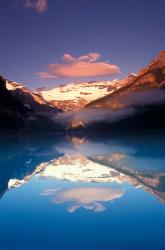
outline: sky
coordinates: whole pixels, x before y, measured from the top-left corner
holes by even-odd
[[[153,59],[161,50],[165,49],[165,17],[164,13],[165,7],[165,0],[60,0],[1,0],[0,3],[0,67],[0,74],[9,79],[22,83],[31,89],[33,89],[44,86],[51,87],[71,82],[77,82],[97,80],[120,79],[133,72],[135,73]]]

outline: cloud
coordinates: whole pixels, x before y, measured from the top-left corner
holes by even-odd
[[[115,75],[120,73],[120,68],[116,65],[114,65],[108,62],[98,61],[98,59],[102,56],[98,53],[88,53],[90,54],[83,55],[77,58],[73,56],[70,54],[64,54],[62,60],[63,58],[64,63],[58,64],[50,64],[48,67],[48,71],[46,72],[39,72],[38,75],[43,78],[48,79],[50,79],[49,75],[56,77],[63,78],[78,78],[89,77],[110,76]]]
[[[90,53],[87,55],[83,55],[77,58],[76,58],[69,54],[64,54],[63,59],[65,61],[69,63],[76,62],[84,61],[93,62],[97,61],[97,59],[98,59],[102,56],[98,53]]]
[[[58,120],[58,122],[64,125],[68,128],[72,128],[85,127],[89,124],[93,123],[94,122],[105,122],[112,123],[132,116],[139,112],[143,106],[145,107],[144,111],[145,110],[153,105],[160,105],[165,103],[165,90],[159,89],[155,89],[153,90],[141,92],[143,91],[141,91],[124,96],[120,96],[115,99],[111,99],[116,103],[121,105],[121,108],[117,109],[108,109],[102,108],[98,109],[94,108],[88,108],[73,112],[64,112],[57,114],[57,115],[54,119],[55,121]]]
[[[56,121],[57,119],[59,123],[62,124],[63,124],[68,128],[84,127],[88,124],[92,123],[93,122],[114,122],[122,119],[129,116],[133,115],[136,111],[134,107],[128,106],[129,107],[118,109],[119,110],[100,109],[84,109],[77,112],[65,112],[57,114],[58,115],[54,118],[52,118]]]
[[[48,10],[48,4],[47,0],[24,0],[24,7],[30,9],[35,9],[38,13],[42,13]]]
[[[40,72],[36,74],[41,78],[46,79],[56,79],[57,77],[48,72]]]

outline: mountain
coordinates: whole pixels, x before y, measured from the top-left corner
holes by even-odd
[[[60,131],[64,128],[56,122],[55,116],[61,111],[52,106],[52,105],[44,100],[38,95],[34,93],[24,86],[16,82],[7,80],[0,76],[0,132],[20,131],[29,132],[49,132]]]
[[[134,93],[141,91],[148,91],[153,89],[162,88],[162,90],[165,86],[165,50],[161,51],[159,55],[147,66],[140,70],[137,75],[135,75],[132,79],[128,79],[127,83],[125,84],[120,88],[106,96],[96,100],[86,105],[86,107],[91,108],[106,108],[115,109],[120,108],[122,105],[123,107],[122,98]]]
[[[3,130],[17,130],[23,127],[24,125],[23,119],[24,115],[28,112],[28,110],[17,98],[13,97],[6,87],[6,83],[5,79],[1,76],[0,77],[0,131]]]
[[[77,83],[79,84],[72,83],[62,86],[54,88],[49,90],[37,89],[35,93],[41,96],[44,100],[48,102],[55,107],[63,110],[64,111],[77,111],[81,109],[86,106],[86,105],[92,101],[105,96],[113,92],[117,89],[118,89],[123,85],[125,80],[124,81],[114,80],[112,81],[97,81],[87,82]],[[130,75],[130,78],[134,77],[134,75]]]
[[[129,129],[164,129],[165,127],[164,115],[165,111],[165,51],[161,51],[159,55],[147,66],[140,70],[137,75],[133,75],[133,77],[128,77],[124,82],[124,84],[120,84],[121,87],[117,89],[105,96],[91,102],[86,105],[82,113],[74,117],[70,124],[71,129],[84,128],[88,129],[92,131],[94,130]],[[84,117],[82,119],[78,117]],[[94,117],[91,119],[92,115]]]
[[[57,112],[58,110],[54,108],[51,104],[45,101],[41,96],[36,93],[34,93],[31,91],[26,87],[16,82],[12,81],[6,80],[6,87],[15,98],[16,98],[25,106],[30,110],[34,111],[35,112]]]
[[[121,101],[117,99],[140,91],[146,91],[159,88],[164,88],[165,84],[165,74],[164,70],[165,64],[165,51],[161,51],[160,53],[149,65],[145,67],[136,74],[131,74],[123,80],[103,81],[84,82],[76,84],[72,83],[62,86],[47,90],[43,88],[36,90],[35,94],[39,95],[42,98],[47,102],[53,105],[54,107],[62,109],[64,111],[78,111],[84,108],[101,108],[116,109],[121,107],[122,105]]]
[[[82,82],[77,84],[72,83],[62,86],[47,90],[43,87],[35,91],[31,91],[26,87],[16,82],[7,80],[1,77],[1,104],[0,108],[1,116],[1,120],[0,127],[14,129],[14,130],[23,126],[30,130],[45,131],[51,131],[85,129],[90,131],[118,129],[165,129],[164,115],[165,109],[165,51],[161,51],[159,55],[147,66],[142,69],[136,74],[131,74],[123,80]],[[68,113],[68,111],[75,111]]]

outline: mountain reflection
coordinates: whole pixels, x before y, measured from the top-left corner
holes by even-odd
[[[79,188],[74,188],[58,190],[49,190],[49,189],[42,191],[44,192],[40,195],[52,196],[52,198],[53,202],[57,204],[64,203],[69,203],[68,212],[74,212],[79,208],[84,208],[89,210],[93,210],[95,212],[101,212],[105,210],[106,208],[105,204],[108,202],[112,201],[119,198],[123,196],[124,193],[123,190],[115,188],[97,187],[94,188],[90,187],[85,188],[81,187]]]
[[[56,150],[56,146],[60,143],[61,143],[63,139],[56,136],[56,138],[52,137],[40,137],[34,138],[28,137],[17,137],[1,138],[0,143],[0,199],[8,189],[17,187],[21,185],[31,179],[31,177],[35,175],[41,171],[42,164],[40,163],[50,161],[62,155]]]
[[[58,136],[49,138],[39,138],[31,140],[26,138],[22,139],[13,139],[5,143],[3,141],[0,145],[0,196],[2,197],[6,191],[14,188],[19,187],[27,182],[34,176],[41,177],[46,179],[61,180],[66,180],[71,183],[96,183],[104,183],[104,187],[94,186],[96,187],[85,187],[67,188],[59,187],[59,189],[45,189],[41,194],[45,196],[50,196],[54,203],[70,203],[67,211],[72,212],[81,207],[92,210],[96,212],[106,210],[106,203],[119,198],[123,196],[124,192],[121,188],[121,184],[126,183],[135,187],[139,187],[145,191],[150,193],[165,203],[165,170],[159,167],[159,163],[164,165],[165,160],[162,145],[162,141],[153,140],[153,145],[149,138],[146,145],[145,137],[142,141],[133,137],[119,140],[103,139],[100,142],[76,137],[62,138]],[[111,183],[120,184],[119,189],[105,187]]]
[[[125,166],[123,161],[125,157],[121,154],[117,153],[111,155],[99,156],[99,155],[88,158],[80,154],[66,154],[62,157],[60,157],[56,160],[46,164],[44,169],[40,173],[41,176],[48,177],[52,177],[57,179],[66,180],[74,182],[84,182],[88,183],[92,182],[99,183],[111,183],[109,182],[123,183],[127,182],[133,186],[142,188],[146,191],[151,193],[158,197],[161,201],[165,202],[165,173],[163,172],[144,171],[138,169]]]
[[[110,182],[114,181],[121,182],[121,179],[122,181],[124,175],[119,172],[116,171],[116,170],[106,166],[105,164],[100,164],[91,160],[88,159],[88,158],[81,154],[65,154],[64,156],[45,164],[45,167],[41,173],[39,174],[45,177],[52,177],[63,180],[68,180],[74,182]],[[119,154],[115,154],[110,157],[111,159],[116,158],[117,161],[120,161],[124,156]]]

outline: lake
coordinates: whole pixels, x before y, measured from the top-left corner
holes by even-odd
[[[165,217],[165,132],[155,132],[108,135],[68,135],[32,136],[1,138],[0,145],[0,250],[50,249],[65,250],[107,250],[111,249],[118,250],[152,249],[161,250],[165,249],[164,233]]]

